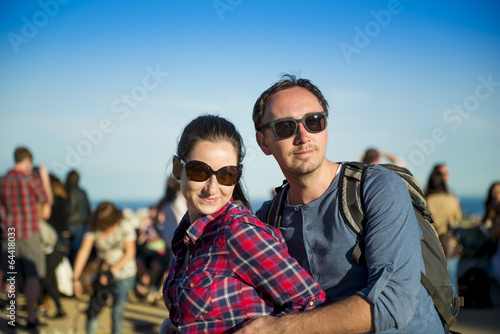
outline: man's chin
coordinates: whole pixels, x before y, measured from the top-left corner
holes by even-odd
[[[306,165],[296,166],[288,169],[288,172],[298,178],[302,177],[306,177],[312,174],[317,170],[319,166],[307,164]]]

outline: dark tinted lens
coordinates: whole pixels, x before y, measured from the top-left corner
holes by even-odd
[[[237,167],[231,166],[228,167],[225,167],[220,169],[217,173],[217,177],[219,182],[224,185],[232,185],[238,182],[238,175],[239,175]]]
[[[220,169],[216,172],[213,171],[210,166],[203,162],[197,161],[191,161],[187,163],[186,162],[185,167],[188,178],[193,181],[201,182],[205,181],[211,177],[211,175],[215,174],[218,181],[221,185],[231,186],[237,183],[241,174],[240,168],[233,166],[227,166]]]
[[[286,120],[284,121],[280,121],[275,123],[274,125],[274,129],[275,133],[278,137],[279,138],[283,139],[291,137],[295,132],[296,128],[297,125],[295,121],[291,120]]]
[[[325,117],[322,115],[311,115],[306,118],[304,123],[306,127],[309,132],[320,132],[324,130],[325,126]]]
[[[194,181],[204,181],[208,179],[210,171],[211,170],[209,166],[203,163],[199,162],[188,162],[186,165],[186,170],[188,178]]]

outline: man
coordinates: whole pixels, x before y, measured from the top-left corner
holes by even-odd
[[[71,263],[73,263],[82,241],[84,233],[88,230],[91,213],[91,206],[86,192],[79,185],[80,175],[75,169],[68,172],[65,185],[68,196],[68,220],[70,239],[69,237],[70,250],[70,254],[69,258]]]
[[[397,156],[384,151],[381,151],[374,148],[370,148],[365,151],[364,157],[363,155],[362,160],[363,163],[368,165],[377,164],[381,164],[382,158],[381,160],[382,157],[386,159],[391,163],[401,167],[405,167],[405,163],[402,159]]]
[[[10,284],[6,286],[7,292],[11,292],[9,298],[13,297],[9,305],[14,304],[16,310],[20,310],[19,306],[14,303],[19,287],[16,283],[17,278],[23,274],[25,278],[25,288],[27,319],[27,328],[34,328],[38,324],[35,313],[36,303],[39,291],[39,278],[45,277],[45,256],[42,251],[39,230],[39,219],[49,219],[51,210],[52,196],[48,171],[43,166],[39,166],[39,176],[33,173],[33,157],[30,151],[24,147],[18,147],[14,153],[15,167],[0,178],[0,224],[2,231],[2,264],[7,280]],[[15,319],[10,319],[9,324],[15,326]]]
[[[339,211],[338,175],[342,166],[326,159],[325,154],[329,140],[326,128],[328,105],[321,92],[309,81],[285,74],[282,80],[272,86],[261,95],[254,106],[253,117],[258,145],[266,155],[273,155],[290,185],[280,227],[288,245],[290,254],[315,278],[327,295],[328,302],[323,306],[311,311],[279,317],[261,317],[255,319],[237,333],[363,333],[367,332],[398,333],[444,333],[443,327],[429,295],[420,283],[420,271],[425,269],[420,249],[421,232],[417,223],[407,189],[399,176],[377,165],[369,167],[362,192],[367,219],[366,235],[364,239],[364,260],[358,264],[350,257],[357,238],[343,220]],[[270,202],[266,202],[256,214],[265,221]]]

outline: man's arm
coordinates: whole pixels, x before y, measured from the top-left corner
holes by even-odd
[[[239,334],[269,334],[273,333],[290,334],[326,333],[330,334],[343,333],[366,333],[374,330],[372,319],[373,308],[371,304],[362,297],[355,295],[343,300],[320,307],[310,311],[286,315],[281,317],[275,317],[269,316],[256,318],[236,333]]]
[[[406,167],[404,160],[397,156],[384,151],[379,151],[380,155],[384,157],[389,160],[392,164],[402,167]]]
[[[40,203],[41,207],[41,211],[40,211],[42,219],[47,220],[50,218],[53,201],[53,196],[52,189],[50,183],[50,177],[48,171],[45,167],[41,165],[39,168],[40,177],[43,189],[47,195],[47,202],[43,203]]]

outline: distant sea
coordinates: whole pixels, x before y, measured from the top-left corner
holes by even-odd
[[[472,215],[476,216],[484,214],[484,209],[483,204],[485,199],[482,197],[460,197],[460,201],[462,206],[463,214],[467,216]],[[150,201],[146,200],[125,200],[123,201],[115,201],[114,203],[121,209],[129,208],[134,212],[141,208],[148,208],[156,203],[155,199]],[[262,204],[266,199],[262,199],[260,200],[255,200],[251,201],[252,210],[256,211]],[[93,207],[95,207],[97,203],[92,203]]]

